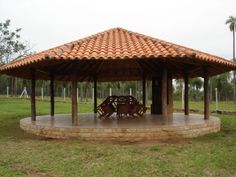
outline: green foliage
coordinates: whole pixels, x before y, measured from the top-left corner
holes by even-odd
[[[234,86],[232,76],[230,72],[228,72],[226,73],[211,77],[209,82],[210,88],[211,100],[215,100],[215,88],[219,89],[218,90],[218,100],[223,101],[229,101],[233,100],[233,92]],[[190,100],[196,101],[200,101],[203,100],[204,95],[203,80],[202,78],[192,78],[188,81],[190,82],[189,96]],[[175,81],[175,85],[174,100],[181,100],[182,92],[182,88],[184,85],[183,80],[181,79]]]
[[[182,89],[184,86],[183,79],[177,79],[179,80],[175,80],[174,95],[174,100],[181,100],[182,96]]]
[[[20,34],[21,28],[18,28],[12,31],[10,28],[10,20],[6,20],[5,22],[0,23],[0,65],[8,63],[12,60],[27,55],[29,51],[26,44],[20,41]]]
[[[201,91],[203,84],[203,80],[198,77],[196,78],[192,78],[190,81],[190,99],[196,101],[202,100],[203,98],[203,93]]]
[[[232,16],[228,16],[230,17],[226,20],[225,24],[229,25],[230,32],[231,31],[235,31],[236,29],[235,30],[236,21],[236,17]]]
[[[21,28],[18,28],[14,30],[11,29],[11,25],[10,20],[6,20],[5,22],[1,22],[0,25],[0,66],[8,63],[13,60],[20,58],[27,55],[31,54],[30,49],[26,43],[21,41],[20,34]],[[17,83],[17,82],[15,78],[2,76],[0,78],[0,91],[4,93],[6,93],[6,87],[11,86],[12,92],[14,94],[16,94],[17,88],[16,89]],[[24,85],[24,81],[23,84],[22,81],[19,83]]]
[[[218,94],[219,100],[223,101],[231,100],[233,97],[233,85],[230,77],[230,73],[223,73],[225,74],[218,75],[211,78],[211,84],[212,90],[213,88],[212,95],[213,99],[215,99],[215,90],[213,89],[217,88],[218,92]]]

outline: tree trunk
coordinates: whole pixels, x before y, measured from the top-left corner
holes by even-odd
[[[70,83],[67,83],[67,96],[70,97],[71,95],[71,88]]]
[[[212,101],[212,97],[214,93],[213,91],[214,89],[212,87],[212,81],[210,77],[209,82],[210,89],[210,93],[209,97],[210,95],[209,100],[210,104]]]
[[[81,81],[80,86],[80,102],[83,102],[83,83]]]
[[[204,117],[205,121],[207,119],[209,119],[210,112],[209,111],[209,77],[207,69],[205,72],[204,70]]]
[[[85,101],[88,102],[88,82],[86,82],[85,85]]]
[[[26,81],[24,78],[22,82],[23,82],[23,87],[26,87],[27,86]]]
[[[17,94],[17,88],[16,84],[17,86],[17,81],[15,77],[13,77],[11,78],[12,84],[12,96],[16,96]]]
[[[236,71],[233,71],[233,75],[234,89],[234,102],[236,105]],[[235,26],[234,24],[233,33],[233,60],[235,63]]]

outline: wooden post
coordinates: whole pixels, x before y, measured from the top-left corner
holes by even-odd
[[[215,88],[215,95],[216,107],[216,111],[220,110],[219,109],[218,104],[218,90],[219,89]]]
[[[65,103],[66,100],[66,88],[64,86],[63,91],[63,99]]]
[[[72,98],[72,125],[77,125],[78,123],[78,111],[77,96],[77,79],[76,75],[73,75],[71,79],[72,87],[71,100]]]
[[[44,98],[44,90],[42,86],[41,88],[41,99],[43,102]]]
[[[145,107],[146,105],[146,77],[147,76],[143,75],[142,87],[143,91],[143,95],[142,102]]]
[[[54,117],[55,104],[54,95],[54,73],[50,73],[50,104],[51,112],[50,110],[51,117]]]
[[[209,108],[209,76],[206,68],[204,71],[204,117],[205,121],[207,119],[209,119],[209,113],[210,115]]]
[[[184,74],[184,109],[185,115],[189,115],[189,79],[188,74],[186,71]]]
[[[97,113],[97,78],[95,75],[94,80],[94,90],[93,88],[94,94],[93,93],[94,98],[94,113]]]
[[[7,97],[9,97],[9,86],[7,86]]]
[[[172,74],[168,73],[167,89],[167,105],[168,111],[167,109],[168,114],[172,114],[173,112],[173,92],[172,77],[173,77]]]
[[[113,89],[109,88],[109,96],[112,96],[112,90]]]
[[[161,94],[162,100],[162,115],[163,117],[167,117],[167,113],[168,115],[167,110],[167,69],[165,68],[163,68],[162,75],[162,85],[161,83],[162,88],[161,90],[162,96]]]
[[[181,109],[184,109],[184,84],[182,84],[181,95]]]
[[[152,77],[152,101],[151,110],[151,114],[162,114],[162,95],[161,97],[162,93],[161,91],[162,87],[162,78],[160,77]]]
[[[31,119],[32,121],[36,121],[36,111],[35,96],[35,88],[36,82],[35,75],[35,71],[33,68],[31,71],[31,78],[32,76],[31,83]]]

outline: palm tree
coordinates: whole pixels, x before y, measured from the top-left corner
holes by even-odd
[[[199,78],[193,78],[192,80],[191,78],[190,84],[194,90],[195,89],[197,92],[202,88],[203,84],[203,81]]]
[[[229,17],[225,23],[225,24],[229,25],[230,32],[231,30],[233,33],[233,61],[235,61],[235,39],[236,23],[236,17],[232,16],[229,16]],[[234,90],[234,101],[236,104],[236,79],[235,75],[236,77],[236,73],[234,70],[233,74]]]

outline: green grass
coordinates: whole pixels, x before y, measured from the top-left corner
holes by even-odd
[[[0,176],[6,177],[19,176],[56,176],[60,177],[81,176],[120,176],[168,176],[200,176],[236,176],[236,116],[231,116],[221,115],[222,127],[221,132],[197,138],[175,142],[169,142],[142,144],[117,144],[107,143],[85,142],[77,140],[54,140],[41,138],[24,132],[19,127],[19,120],[23,117],[30,116],[30,107],[29,100],[25,99],[20,99],[6,98],[0,97]],[[65,103],[57,98],[56,107],[56,113],[69,113],[71,109],[69,99]],[[37,114],[49,114],[49,102],[45,101],[37,101]],[[92,112],[92,103],[83,103],[79,105],[79,112]],[[231,103],[224,103],[226,109],[235,109],[235,105]],[[191,106],[201,109],[201,103],[190,103]],[[175,106],[181,105],[179,102],[175,102]]]
[[[219,102],[218,105],[218,109],[222,111],[236,111],[236,104],[235,104],[232,102]],[[202,110],[204,109],[204,105],[203,101],[190,101],[189,105],[190,109],[197,109]],[[174,101],[174,107],[180,109],[182,106],[181,101]],[[211,110],[215,110],[216,108],[216,104],[213,100],[210,104],[210,108]]]

